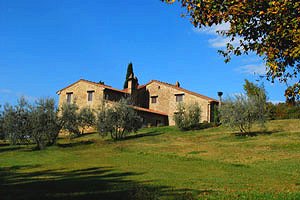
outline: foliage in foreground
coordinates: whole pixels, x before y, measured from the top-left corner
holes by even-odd
[[[41,150],[48,146],[55,144],[56,140],[61,129],[61,122],[57,115],[57,110],[55,106],[55,102],[54,99],[41,99],[36,102],[36,105],[32,107],[30,114],[30,119],[29,119],[31,126],[31,130],[29,131],[29,135],[32,140],[36,143],[37,147],[37,149]]]
[[[86,129],[95,124],[95,115],[90,108],[83,108],[79,110],[76,104],[64,104],[59,115],[58,113],[58,109],[55,105],[55,101],[51,98],[40,99],[31,105],[25,98],[21,97],[18,101],[17,105],[13,106],[9,104],[5,104],[2,112],[0,112],[0,139],[8,139],[12,145],[21,144],[27,144],[32,143],[36,144],[36,148],[40,150],[55,143],[61,129],[68,131],[76,136],[82,135]]]
[[[10,143],[14,145],[20,143],[26,143],[30,142],[28,140],[32,123],[30,121],[30,113],[31,107],[27,101],[26,102],[25,98],[21,97],[18,101],[17,105],[13,106],[6,104],[4,105],[3,118],[3,126],[5,138],[9,139]]]
[[[40,99],[33,104],[32,105],[27,102],[25,98],[21,97],[18,101],[17,106],[12,106],[8,104],[4,105],[4,110],[2,114],[3,128],[3,133],[5,138],[9,140],[11,144],[25,144],[32,143],[36,144],[36,149],[43,149],[47,146],[53,145],[56,141],[59,132],[61,128],[61,122],[57,116],[57,110],[54,99],[48,98],[44,99]]]
[[[142,125],[142,120],[131,106],[127,104],[126,100],[121,100],[120,102],[116,103],[109,107],[105,107],[98,113],[97,122],[96,126],[100,134],[100,135],[105,136],[110,133],[111,138],[115,140],[123,139],[125,136],[132,132],[136,132]]]
[[[201,107],[196,103],[192,104],[188,104],[180,103],[177,106],[177,110],[175,116],[174,114],[174,119],[176,126],[182,130],[187,130],[196,129],[199,125],[201,118]]]
[[[209,27],[226,23],[231,26],[226,30],[219,30],[218,33],[229,38],[226,51],[219,51],[225,58],[225,62],[229,62],[232,55],[238,56],[244,54],[248,55],[249,53],[253,52],[262,57],[266,64],[267,68],[266,76],[268,80],[277,80],[287,83],[291,80],[295,83],[288,87],[285,93],[286,97],[292,99],[296,97],[300,98],[300,82],[299,78],[300,68],[300,31],[299,27],[300,21],[299,15],[300,11],[300,2],[296,0],[277,1],[271,0],[249,1],[231,0],[215,1],[211,0],[177,0],[186,9],[191,22],[194,26],[199,28],[209,26]],[[176,0],[161,0],[168,3],[174,3]]]
[[[263,125],[266,119],[266,99],[267,99],[265,90],[263,86],[258,86],[246,80],[245,81],[244,89],[247,95],[242,94],[236,95],[224,101],[220,110],[220,115],[221,123],[234,129],[238,128],[240,132],[246,134],[250,133],[252,125],[256,122],[260,122],[261,125]]]
[[[92,109],[88,107],[85,107],[81,109],[80,110],[76,103],[64,103],[61,108],[61,113],[62,129],[68,131],[71,135],[72,133],[75,137],[79,136],[84,133],[85,130],[90,127],[94,125],[95,125],[96,117]]]

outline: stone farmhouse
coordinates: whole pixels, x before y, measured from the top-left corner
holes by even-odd
[[[88,106],[94,109],[99,109],[102,105],[106,104],[110,105],[124,98],[130,98],[132,102],[133,107],[142,118],[145,126],[174,125],[173,115],[176,114],[177,104],[181,102],[188,104],[196,102],[200,105],[202,110],[201,117],[202,121],[213,122],[213,111],[219,103],[217,100],[182,88],[177,81],[175,85],[156,80],[152,80],[146,84],[142,85],[139,85],[136,77],[131,74],[128,80],[128,88],[122,90],[113,88],[113,87],[103,84],[81,79],[74,83],[58,91],[59,99],[59,107],[65,102],[70,103],[76,102],[79,108]]]

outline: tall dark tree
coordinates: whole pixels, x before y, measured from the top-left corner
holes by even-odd
[[[130,75],[133,74],[134,74],[133,71],[133,65],[131,61],[128,65],[127,70],[126,76],[124,84],[124,89],[127,88],[128,88],[128,80]]]

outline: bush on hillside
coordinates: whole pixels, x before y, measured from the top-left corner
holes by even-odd
[[[13,106],[6,104],[4,105],[3,118],[3,126],[5,137],[9,140],[11,144],[15,145],[16,144],[21,144],[28,143],[29,141],[29,137],[31,128],[31,124],[29,119],[30,117],[30,109],[31,109],[29,104],[24,97],[21,97],[18,101],[17,105]]]
[[[267,105],[268,113],[268,118],[272,120],[277,119],[300,119],[300,102],[296,102],[293,104],[286,103],[282,103],[274,104],[269,102]]]
[[[61,108],[61,113],[62,129],[69,132],[70,134],[74,134],[75,136],[79,136],[81,133],[79,129],[79,116],[78,112],[79,108],[75,103],[64,103]]]
[[[266,103],[266,93],[263,86],[258,86],[252,83],[246,81],[246,85],[245,83],[244,87],[247,95],[241,94],[235,96],[224,101],[220,110],[220,117],[221,123],[234,129],[238,128],[241,133],[246,134],[250,133],[252,125],[256,122],[260,122],[261,125],[263,125],[266,119],[266,113],[267,115],[266,108],[267,108]]]
[[[177,106],[177,110],[174,116],[174,119],[176,126],[182,130],[191,130],[198,129],[200,124],[201,116],[201,108],[197,103],[186,105],[183,103],[179,103]]]
[[[105,136],[109,134],[110,134],[111,138],[115,140],[123,139],[125,136],[132,132],[136,132],[138,129],[142,127],[142,120],[138,115],[134,109],[129,105],[128,104],[126,100],[121,100],[121,101],[109,107],[104,107],[98,114],[97,124],[97,128],[100,134],[100,135]]]
[[[30,112],[30,119],[31,129],[29,133],[30,138],[32,139],[37,146],[37,150],[41,150],[48,146],[55,144],[57,138],[61,128],[61,122],[57,114],[57,108],[56,108],[54,99],[39,99],[36,103],[32,108]]]
[[[40,99],[33,104],[32,105],[28,103],[25,98],[21,97],[18,101],[17,105],[13,106],[6,104],[2,113],[3,129],[4,135],[13,145],[18,144],[24,144],[33,143],[37,145],[37,149],[44,149],[48,145],[53,145],[56,141],[59,131],[61,127],[61,122],[57,116],[57,110],[54,99]]]
[[[86,107],[81,109],[80,109],[78,117],[79,125],[81,128],[81,134],[83,134],[85,130],[89,128],[90,127],[94,126],[96,123],[96,117],[92,109],[88,107]]]
[[[73,137],[77,137],[83,134],[86,129],[95,125],[96,117],[92,109],[88,107],[86,107],[79,109],[79,108],[76,103],[64,103],[61,108],[61,113],[62,129],[69,132]]]

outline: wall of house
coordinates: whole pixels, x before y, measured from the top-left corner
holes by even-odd
[[[103,92],[104,88],[84,81],[80,81],[67,88],[62,90],[59,95],[59,106],[60,106],[65,102],[67,102],[67,93],[73,93],[71,101],[72,103],[76,103],[79,107],[80,108],[85,107],[89,107],[93,109],[99,109],[102,104],[103,100]],[[94,91],[92,101],[88,101],[88,91]]]
[[[201,121],[210,121],[211,114],[211,107],[209,101],[200,97],[187,93],[173,87],[157,82],[153,82],[146,86],[147,90],[149,93],[149,108],[155,110],[162,112],[167,113],[169,117],[169,125],[175,125],[175,123],[173,119],[173,116],[177,109],[178,102],[176,102],[176,95],[183,94],[183,103],[190,104],[197,102],[201,107],[202,112],[201,115]],[[157,96],[157,102],[152,104],[151,100],[151,96]]]
[[[168,116],[162,115],[157,114],[148,112],[140,111],[136,110],[138,114],[143,120],[143,126],[147,127],[156,126],[164,126],[168,125]]]
[[[138,90],[135,90],[132,95],[132,98],[134,102],[134,105],[144,108],[149,108],[149,97],[150,99],[149,93],[146,89],[146,87],[142,88]]]
[[[104,96],[105,100],[114,101],[118,102],[119,101],[123,98],[125,99],[127,98],[129,94],[123,93],[109,89],[105,89],[103,95],[104,93]]]

